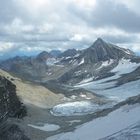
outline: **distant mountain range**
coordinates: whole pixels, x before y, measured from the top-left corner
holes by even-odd
[[[122,76],[118,78],[118,85],[132,80],[136,80],[137,75],[139,75],[139,71],[140,69],[139,65],[140,61],[140,57],[136,56],[135,53],[128,49],[121,48],[113,44],[109,43],[108,43],[100,38],[99,38],[88,48],[83,50],[69,49],[62,53],[61,52],[56,50],[49,53],[45,51],[42,52],[36,56],[32,57],[22,57],[18,56],[7,60],[2,61],[0,64],[0,68],[7,71],[17,75],[28,80],[39,82],[46,82],[52,80],[54,80],[58,82],[63,84],[74,85],[80,83],[85,80],[90,81],[98,80],[103,78],[108,77],[115,75],[116,72],[111,71],[122,63],[127,66],[128,65],[132,65],[136,64],[138,66],[131,73],[123,74]]]

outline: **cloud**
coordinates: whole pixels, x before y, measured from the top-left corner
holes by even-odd
[[[115,27],[119,29],[123,30],[127,32],[132,32],[132,33],[136,32],[140,32],[140,27],[139,29],[140,21],[140,15],[135,13],[134,11],[130,9],[125,5],[122,3],[114,3],[116,2],[109,0],[105,0],[103,3],[103,0],[98,0],[95,8],[94,8],[90,10],[81,9],[77,9],[77,7],[71,6],[72,12],[85,21],[85,22],[88,26],[92,26],[94,28],[108,27],[113,28]]]
[[[0,42],[0,52],[4,52],[3,53],[7,51],[9,51],[14,48],[13,43],[7,42]]]
[[[114,2],[123,4],[129,9],[139,15],[140,15],[140,8],[139,10],[140,1],[138,0],[132,0],[134,1],[130,0],[122,0],[124,1],[120,0],[114,0]]]
[[[9,33],[10,34],[16,34],[26,32],[24,33],[31,32],[34,30],[34,26],[32,25],[25,25],[22,21],[22,20],[18,18],[14,18],[16,19],[13,19],[12,23],[9,25],[4,26],[5,32]]]
[[[89,37],[85,34],[74,34],[74,35],[71,39],[70,37],[70,41],[79,41],[79,42]]]
[[[81,49],[90,46],[97,37],[101,37],[107,41],[131,48],[136,51],[139,51],[139,44],[137,47],[135,46],[140,43],[139,41],[140,27],[139,29],[140,21],[140,13],[139,6],[140,2],[137,0],[122,0],[124,1],[118,0],[68,0],[27,0],[29,1],[21,0],[5,0],[0,2],[0,42],[1,42],[0,46],[4,46],[6,47],[1,47],[0,52],[11,51],[12,53],[12,49],[8,49],[7,43],[11,43],[14,50],[18,53],[25,53],[38,52],[43,50],[58,49],[64,50],[70,48],[76,48]],[[134,43],[135,45],[129,45]]]

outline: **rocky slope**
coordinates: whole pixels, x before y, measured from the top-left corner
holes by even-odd
[[[135,54],[133,52],[127,49],[121,48],[117,46],[106,42],[100,38],[98,38],[93,44],[93,45],[86,50],[82,55],[85,59],[85,63],[96,63],[100,61],[106,61],[111,59],[115,59],[118,60],[122,58],[127,58],[125,59],[132,58]]]
[[[12,117],[17,118],[21,118],[25,116],[26,114],[26,110],[25,108],[19,100],[16,94],[16,86],[13,84],[8,80],[4,77],[0,76],[0,139],[3,140],[28,140],[28,139],[24,134],[19,128],[18,126],[11,123],[8,123],[8,119]]]
[[[112,76],[116,73],[111,72],[111,70],[117,66],[122,59],[131,60],[129,61],[133,60],[134,63],[140,59],[140,58],[137,58],[133,52],[127,49],[121,48],[112,44],[106,42],[99,38],[93,43],[93,45],[92,46],[82,51],[81,54],[79,54],[77,58],[70,58],[73,59],[69,61],[69,65],[75,65],[75,67],[70,70],[63,75],[59,78],[59,82],[70,84],[72,84],[72,85],[80,82],[86,79],[92,78],[90,79],[95,80],[96,80],[111,76]]]
[[[58,56],[59,58],[66,57],[72,57],[76,55],[78,51],[75,49],[69,49],[65,51]]]
[[[60,50],[53,50],[49,52],[52,56],[57,57],[62,53]]]
[[[50,108],[58,103],[60,103],[64,96],[63,96],[60,91],[59,93],[61,94],[56,94],[51,91],[48,89],[38,84],[33,83],[28,81],[21,80],[21,79],[11,75],[8,73],[0,69],[0,75],[4,76],[5,77],[15,85],[16,85],[16,91],[17,95],[24,104],[29,105],[27,104],[32,105],[43,108]]]
[[[34,80],[39,79],[45,75],[48,68],[46,64],[46,59],[48,59],[48,57],[52,57],[46,52],[43,52],[41,53],[35,57],[18,57],[18,56],[11,59],[9,59],[1,63],[1,68],[5,70],[13,73],[20,77],[27,79],[32,79]]]
[[[20,116],[22,117],[25,110],[21,103],[20,102],[17,96],[16,95],[16,86],[14,85],[9,81],[5,78],[0,76],[0,86],[1,98],[0,96],[1,102],[1,110],[2,112],[0,113],[5,113],[3,112],[7,113],[5,115],[1,115],[1,116],[5,116],[6,115],[7,117],[7,115],[11,117],[20,117]],[[3,109],[4,111],[4,112],[2,111]]]

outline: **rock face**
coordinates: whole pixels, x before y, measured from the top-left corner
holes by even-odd
[[[128,59],[133,57],[136,55],[133,52],[128,49],[121,48],[112,44],[106,42],[100,38],[98,38],[90,47],[84,50],[78,51],[80,50],[71,49],[66,51],[60,55],[63,59],[59,62],[63,63],[65,60],[65,64],[70,65],[68,64],[72,64],[72,62],[77,62],[77,64],[80,64],[81,61],[83,65],[84,64],[94,64],[103,61],[110,61],[110,59],[118,60],[122,58],[124,58]]]
[[[13,124],[13,125],[7,127],[9,128],[5,131],[3,132],[5,133],[0,134],[0,136],[1,140],[28,140],[30,139],[26,137],[23,133],[18,126]]]
[[[106,61],[111,59],[115,59],[117,60],[123,58],[132,58],[135,54],[131,51],[127,49],[121,48],[112,44],[108,43],[104,41],[100,38],[98,38],[93,44],[92,46],[87,49],[83,52],[82,57],[84,57],[85,61],[85,63],[96,63],[100,61]]]
[[[71,57],[77,54],[77,50],[75,49],[69,49],[65,51],[58,56],[58,57],[62,58],[60,57]]]
[[[1,120],[3,116],[8,117],[16,117],[20,118],[26,115],[26,112],[24,107],[21,103],[16,95],[15,91],[16,89],[15,85],[14,85],[9,81],[5,78],[0,76],[0,100],[1,98],[0,102],[1,106],[0,104],[0,112]]]
[[[52,56],[57,57],[62,53],[60,50],[53,50],[49,52]]]
[[[1,76],[0,77],[0,136],[1,140],[28,140],[28,139],[23,133],[16,125],[10,123],[9,124],[7,120],[11,117],[17,118],[21,118],[25,116],[26,114],[26,110],[25,108],[19,100],[17,96],[16,95],[15,89],[16,89],[15,85],[13,85],[10,81],[5,78]]]
[[[121,48],[112,44],[108,43],[104,41],[100,38],[98,38],[93,44],[92,46],[82,51],[78,57],[76,58],[72,58],[68,63],[70,64],[71,61],[76,62],[77,62],[77,64],[74,68],[67,72],[59,78],[59,81],[63,83],[72,84],[78,83],[83,80],[86,79],[90,78],[94,78],[95,80],[100,79],[111,76],[115,73],[113,73],[110,72],[113,68],[117,66],[119,62],[122,58],[125,59],[133,59],[135,58],[135,54],[131,51],[127,49]],[[74,65],[76,64],[71,64]]]
[[[41,62],[44,61],[42,62],[46,62],[47,59],[53,57],[51,54],[45,51],[41,52],[41,53],[37,55],[36,59]]]

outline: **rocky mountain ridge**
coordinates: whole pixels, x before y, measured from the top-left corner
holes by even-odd
[[[73,85],[82,81],[85,79],[92,78],[92,80],[96,80],[111,76],[112,76],[116,73],[111,72],[112,68],[113,69],[124,59],[128,60],[133,63],[139,63],[140,61],[140,57],[137,57],[131,50],[122,48],[119,47],[110,43],[108,43],[100,38],[98,38],[89,48],[82,50],[70,49],[62,53],[56,57],[53,56],[49,53],[44,51],[34,57],[17,57],[10,59],[4,61],[0,63],[0,67],[5,70],[28,80],[40,82],[46,82],[50,80],[56,80],[61,83],[64,83],[69,85]]]

